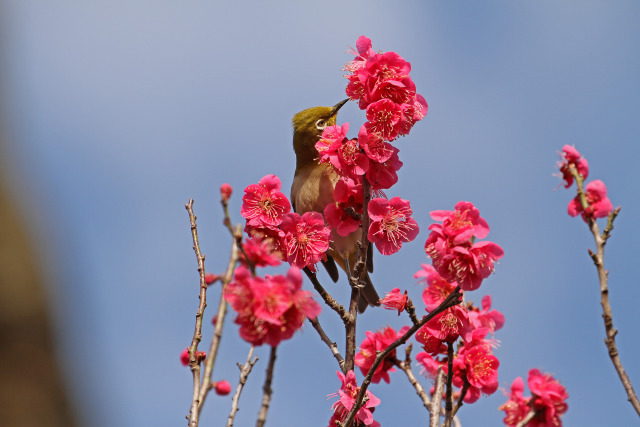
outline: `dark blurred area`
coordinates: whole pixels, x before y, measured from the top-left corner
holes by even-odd
[[[32,235],[21,211],[24,207],[22,198],[11,185],[14,181],[10,178],[6,166],[12,161],[7,155],[9,145],[19,143],[10,139],[5,115],[6,100],[0,87],[0,176],[0,424],[5,427],[54,426],[76,426],[77,422],[71,410],[55,348],[51,318],[43,276],[34,247],[38,245],[37,236]],[[0,38],[0,64],[4,63],[5,46]],[[2,5],[0,1],[0,19],[2,16]]]

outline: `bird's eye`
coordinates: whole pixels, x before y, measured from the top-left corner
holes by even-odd
[[[317,129],[322,130],[326,128],[327,124],[324,119],[319,119],[316,123],[316,125]]]

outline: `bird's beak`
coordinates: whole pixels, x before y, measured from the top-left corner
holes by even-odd
[[[341,101],[332,107],[330,117],[335,116],[340,108],[347,102],[351,99],[348,98]]]

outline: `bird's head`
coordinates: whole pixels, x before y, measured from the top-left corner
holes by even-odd
[[[326,127],[335,125],[338,111],[349,99],[345,99],[331,107],[323,107],[323,106],[308,108],[294,115],[292,120],[293,132],[293,144],[297,159],[297,166],[300,167],[316,159],[318,155],[315,145]]]

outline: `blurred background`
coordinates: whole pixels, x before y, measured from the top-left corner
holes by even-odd
[[[179,353],[191,342],[198,299],[198,276],[185,205],[192,196],[208,273],[225,269],[231,240],[222,225],[218,186],[227,181],[235,190],[230,205],[238,223],[243,188],[270,173],[280,176],[287,194],[294,168],[290,121],[295,112],[316,105],[332,105],[345,97],[341,66],[353,57],[344,52],[363,34],[372,39],[374,50],[396,51],[412,64],[412,78],[429,104],[428,116],[397,144],[404,166],[388,195],[409,199],[422,233],[393,257],[375,256],[374,283],[381,294],[395,287],[406,289],[420,308],[421,289],[412,276],[426,260],[423,250],[431,210],[452,208],[459,200],[473,201],[492,228],[488,239],[500,244],[506,253],[493,275],[468,297],[477,302],[487,293],[507,320],[498,334],[499,381],[504,388],[534,367],[554,374],[570,393],[566,425],[638,424],[606,352],[596,271],[586,251],[594,243],[584,223],[565,214],[574,190],[557,189],[556,162],[563,144],[573,144],[590,162],[590,179],[603,179],[614,206],[623,206],[606,253],[618,347],[630,378],[640,388],[640,332],[636,313],[640,289],[635,268],[640,212],[639,182],[640,8],[639,2],[418,2],[387,3],[326,1],[322,3],[285,2],[55,1],[0,1],[0,175],[2,192],[0,298],[2,329],[0,412],[9,425],[166,426],[185,425],[191,397],[192,375],[179,361]],[[328,396],[339,388],[335,361],[309,325],[279,347],[268,426],[326,425],[331,414]],[[382,401],[374,416],[383,425],[426,425],[427,414],[402,372],[394,373],[391,382],[370,388]],[[225,327],[220,356],[212,376],[235,384],[249,346],[238,338],[232,312]],[[257,349],[258,361],[243,393],[236,426],[254,425],[269,348]],[[500,425],[504,414],[496,409],[507,399],[500,391],[460,410],[462,425]],[[407,324],[407,318],[380,309],[367,311],[359,322],[367,330]],[[202,425],[223,425],[228,414],[231,397],[208,396]],[[205,318],[203,350],[208,350],[220,287],[212,286]],[[365,118],[353,102],[342,108],[338,121],[350,121],[353,137]],[[342,347],[341,322],[328,310],[320,316],[324,328]],[[337,298],[348,299],[345,283],[334,286],[323,272],[319,278]]]

